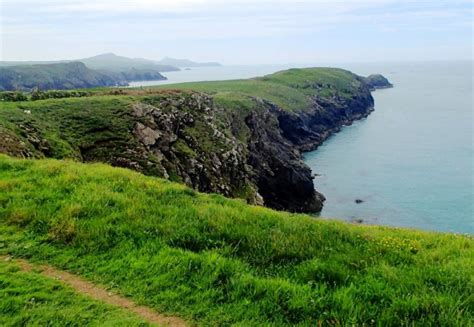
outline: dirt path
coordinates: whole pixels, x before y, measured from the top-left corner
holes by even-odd
[[[1,260],[9,261],[18,265],[22,271],[28,272],[33,270],[38,271],[45,276],[59,280],[71,287],[79,293],[108,304],[122,308],[132,312],[136,314],[148,322],[166,326],[175,326],[179,327],[187,325],[181,318],[162,315],[147,307],[138,305],[129,299],[119,295],[111,293],[101,286],[94,284],[68,272],[62,271],[47,265],[32,264],[25,260],[21,259],[11,259],[11,257],[5,256],[0,256]]]

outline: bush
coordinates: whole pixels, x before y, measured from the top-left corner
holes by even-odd
[[[56,90],[42,91],[36,88],[32,91],[31,95],[31,99],[32,101],[39,100],[55,98],[55,99],[64,98],[77,97],[81,97],[90,96],[91,94],[90,92],[84,91],[76,91]]]
[[[9,91],[7,92],[1,92],[0,95],[0,101],[9,101],[13,102],[26,101],[28,100],[28,98],[25,94],[20,91]]]

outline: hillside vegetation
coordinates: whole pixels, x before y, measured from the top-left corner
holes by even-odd
[[[9,254],[69,270],[164,313],[175,314],[201,325],[279,326],[288,325],[312,326],[319,325],[372,325],[385,326],[418,325],[468,326],[473,324],[474,304],[473,293],[474,240],[469,236],[434,233],[384,227],[353,225],[246,205],[243,201],[198,193],[182,185],[101,164],[82,164],[69,161],[15,159],[0,155],[0,254]],[[1,309],[8,312],[7,298],[1,297]]]

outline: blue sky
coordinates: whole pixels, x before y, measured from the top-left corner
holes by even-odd
[[[364,0],[358,1],[262,0],[258,1],[242,0],[217,1],[213,0],[90,0],[1,0],[0,60],[36,60],[81,58],[107,52],[128,56],[158,59],[167,56],[205,61],[213,60],[228,64],[352,62],[471,59],[473,46],[473,1],[414,1]]]

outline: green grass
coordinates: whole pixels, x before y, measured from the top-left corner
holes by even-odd
[[[200,194],[181,185],[100,164],[82,164],[66,161],[44,160],[19,160],[0,155],[0,254],[8,253],[72,271],[89,279],[111,287],[117,292],[164,313],[175,314],[203,325],[273,326],[294,325],[306,326],[323,325],[431,326],[468,326],[473,324],[474,304],[474,242],[471,236],[435,233],[395,228],[353,225],[329,220],[317,220],[308,216],[285,213],[246,205],[243,201],[227,199],[221,196]]]
[[[7,326],[112,326],[149,326],[149,324],[127,311],[107,305],[78,294],[58,281],[45,277],[35,271],[23,272],[15,263],[0,261],[0,326]]]
[[[230,94],[233,96],[239,95],[242,100],[249,97],[255,97],[273,102],[283,108],[290,110],[303,110],[308,108],[310,104],[310,99],[302,92],[294,88],[285,85],[253,79],[247,80],[237,80],[209,82],[194,82],[159,86],[152,88],[161,89],[166,89],[189,90],[204,92],[216,96],[225,102]],[[245,108],[245,103],[243,107]]]
[[[93,96],[93,97],[58,99],[52,99],[29,102],[3,102],[0,109],[0,129],[10,130],[27,144],[29,144],[25,138],[27,133],[21,130],[20,125],[33,127],[49,143],[51,150],[50,156],[56,158],[80,158],[81,149],[87,149],[112,141],[118,145],[123,144],[131,145],[135,144],[133,136],[130,132],[134,124],[129,117],[130,113],[130,106],[132,102],[131,97],[103,96]],[[112,150],[118,151],[122,149],[109,149],[103,153],[96,153],[97,160],[103,160],[108,157],[112,156]],[[34,148],[30,146],[30,151],[35,152]]]

